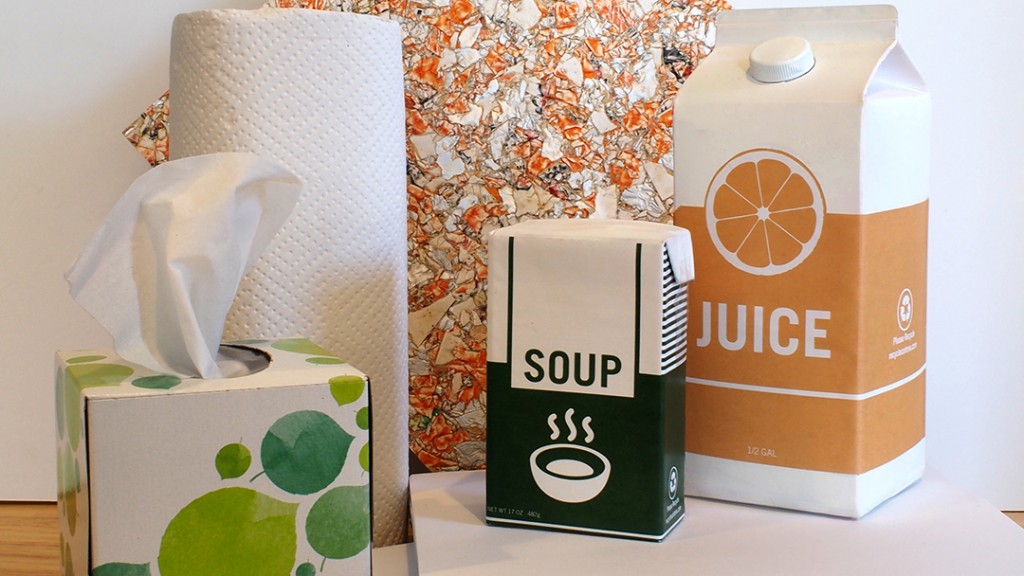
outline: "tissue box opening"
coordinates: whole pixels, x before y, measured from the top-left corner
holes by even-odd
[[[269,354],[261,350],[247,346],[222,344],[219,348],[216,362],[224,378],[233,378],[250,375],[264,370],[269,367],[271,358]]]
[[[230,353],[260,365],[259,357],[270,359],[267,368],[242,377],[204,380],[155,373],[119,359],[110,351],[59,352],[56,363],[59,491],[62,573],[84,575],[117,568],[140,574],[254,574],[272,568],[285,575],[309,571],[364,575],[370,572],[371,521],[369,381],[364,374],[304,338],[232,343]]]

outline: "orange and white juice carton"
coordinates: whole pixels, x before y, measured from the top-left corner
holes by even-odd
[[[676,224],[691,230],[698,278],[692,285],[686,410],[686,494],[859,518],[921,477],[925,461],[925,339],[927,204],[930,109],[928,90],[896,39],[897,14],[891,6],[731,11],[718,16],[716,48],[679,90],[675,110]]]

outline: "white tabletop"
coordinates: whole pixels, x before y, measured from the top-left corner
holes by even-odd
[[[418,575],[415,545],[410,543],[372,549],[372,574],[380,576],[414,576]]]
[[[713,575],[908,575],[980,575],[991,576],[1024,574],[1024,531],[991,505],[929,470],[924,479],[859,521],[692,498],[686,498],[686,517],[663,542],[657,543],[529,529],[486,526],[484,521],[485,493],[484,471],[423,474],[411,476],[412,511],[419,575],[582,575],[627,574],[636,576],[666,574]]]

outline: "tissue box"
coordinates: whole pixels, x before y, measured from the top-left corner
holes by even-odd
[[[920,478],[925,466],[925,420],[928,175],[930,108],[927,88],[896,40],[896,10],[890,6],[731,11],[719,16],[716,50],[679,90],[675,109],[677,224],[690,228],[701,273],[692,290],[691,351],[687,390],[688,494],[858,518]]]
[[[488,454],[486,518],[489,523],[531,526],[660,541],[683,518],[682,483],[684,450],[684,385],[686,365],[687,288],[694,275],[689,233],[680,227],[643,222],[584,220],[536,220],[500,229],[490,236],[488,302]]]
[[[257,575],[369,574],[371,522],[368,377],[306,339],[235,342],[221,347],[224,353],[263,368],[241,377],[203,380],[157,373],[127,362],[108,351],[58,352],[56,363],[59,492],[62,574],[194,576],[198,574]]]

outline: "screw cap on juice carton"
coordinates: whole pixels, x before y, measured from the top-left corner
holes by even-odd
[[[785,36],[766,41],[758,45],[751,51],[749,59],[750,65],[748,73],[755,80],[766,83],[775,83],[791,81],[804,75],[812,69],[815,63],[813,52],[810,44],[806,39],[796,36]]]

